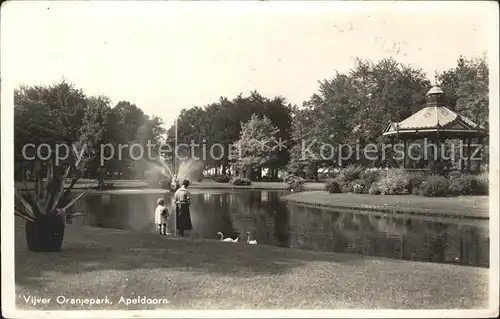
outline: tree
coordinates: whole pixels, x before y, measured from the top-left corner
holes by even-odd
[[[279,149],[276,159],[270,160],[268,164],[271,170],[271,178],[277,178],[277,170],[282,167],[287,165],[290,159],[289,149],[292,145],[291,140],[292,112],[293,109],[291,104],[286,105],[286,98],[279,96],[266,102],[264,113],[276,127],[279,131],[276,138],[280,139],[285,144],[285,148]]]
[[[80,130],[87,105],[87,98],[81,90],[64,81],[48,86],[22,86],[15,91],[14,98],[15,112],[14,110],[15,153],[16,175],[21,178],[28,158],[23,158],[22,149],[32,143],[36,147],[42,144],[48,144],[53,154],[57,144],[67,145],[69,149],[81,138]],[[30,158],[37,152],[32,147],[26,149]],[[42,156],[50,155],[45,147]],[[69,157],[74,156],[74,152],[70,152]]]
[[[438,76],[439,81],[447,99],[447,104],[458,113],[467,117],[478,124],[488,128],[489,124],[489,69],[487,60],[485,54],[482,57],[469,59],[461,57],[458,59],[456,67],[442,72]]]
[[[319,90],[307,101],[303,103],[306,110],[297,112],[292,134],[295,144],[291,151],[291,161],[289,167],[294,170],[307,169],[315,173],[320,166],[344,165],[358,159],[353,157],[349,160],[338,162],[339,144],[363,144],[382,141],[382,130],[391,121],[400,121],[409,116],[420,108],[425,102],[425,96],[430,84],[422,70],[400,64],[391,58],[382,60],[376,63],[358,59],[356,67],[346,74],[336,73],[332,78],[319,82]],[[301,158],[304,153],[298,143],[305,143],[309,145],[312,140],[316,141],[310,152],[308,158]],[[320,154],[322,145],[329,146],[322,149],[324,153]],[[303,119],[308,124],[300,124]]]
[[[251,116],[250,121],[241,124],[242,127],[239,140],[235,144],[235,149],[232,155],[234,159],[233,161],[240,174],[246,173],[250,178],[254,170],[262,167],[269,163],[270,160],[277,156],[276,147],[276,137],[279,131],[266,116],[260,118],[255,114]]]
[[[166,136],[166,132],[167,132],[163,125],[164,125],[163,119],[160,117],[154,115],[149,119],[150,135],[151,139],[153,143],[157,144],[164,143],[165,141]]]
[[[290,160],[288,164],[288,170],[293,173],[297,174],[310,167],[317,165],[320,161],[320,154],[319,143],[315,143],[319,133],[315,124],[318,120],[317,113],[312,109],[307,107],[300,109],[296,107],[293,112],[292,129],[291,137],[293,145],[290,151]]]
[[[291,118],[291,106],[286,105],[286,99],[282,97],[277,97],[271,100],[262,96],[257,91],[252,91],[248,97],[240,94],[231,100],[223,96],[216,102],[200,107],[182,110],[178,119],[178,142],[189,144],[193,141],[198,144],[205,143],[207,152],[216,144],[224,146],[223,152],[218,146],[212,149],[213,157],[206,156],[206,165],[213,167],[223,166],[222,173],[225,173],[230,163],[229,146],[239,139],[241,130],[241,123],[249,121],[253,114],[260,116],[266,115],[279,130],[279,136],[285,141],[289,141]],[[288,160],[288,151],[283,149],[278,156],[268,163],[271,168],[275,169],[286,164]],[[172,147],[174,143],[174,125],[168,129],[168,142]]]
[[[100,165],[100,145],[105,143],[106,130],[109,129],[108,122],[111,111],[110,100],[107,96],[88,97],[84,116],[80,130],[80,136],[77,142],[78,150],[85,151],[81,161],[77,164],[80,171],[87,170],[91,172],[91,174],[95,174]]]
[[[382,131],[390,121],[401,121],[417,111],[425,104],[425,95],[430,87],[430,83],[421,69],[417,69],[401,64],[391,58],[382,60],[376,63],[358,60],[358,66],[350,73],[354,86],[354,90],[352,98],[356,115],[352,119],[351,126],[352,130],[349,135],[352,142],[360,139],[365,142],[376,142],[382,140]]]
[[[115,136],[119,138],[119,142],[128,144],[136,140],[137,131],[140,126],[144,124],[145,119],[143,111],[134,104],[127,101],[119,101],[113,109],[113,111],[116,115],[117,122],[114,128],[117,134]]]

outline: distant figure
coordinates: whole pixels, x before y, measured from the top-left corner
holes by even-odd
[[[158,229],[159,235],[165,235],[167,234],[166,227],[167,229],[168,210],[166,206],[163,198],[159,198],[157,201],[157,206],[155,212],[155,225],[156,223]]]
[[[178,178],[176,174],[174,174],[171,182],[171,189],[175,192],[180,188],[180,184]]]
[[[176,228],[178,231],[180,236],[184,236],[184,231],[188,230],[192,230],[192,225],[190,215],[190,194],[187,188],[190,184],[188,180],[183,180],[182,187],[177,190],[174,196],[174,202],[176,206]]]

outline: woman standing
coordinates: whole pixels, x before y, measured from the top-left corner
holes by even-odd
[[[190,215],[190,194],[187,188],[190,184],[188,180],[184,180],[181,187],[175,193],[174,198],[174,202],[176,206],[176,228],[180,236],[184,236],[184,231],[188,230],[192,230],[192,225]]]

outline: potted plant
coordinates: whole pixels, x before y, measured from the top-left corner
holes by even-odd
[[[65,190],[64,184],[74,166],[69,164],[56,166],[53,161],[47,161],[46,166],[45,175],[42,163],[36,161],[34,172],[35,178],[33,190],[29,190],[26,183],[24,192],[15,191],[16,202],[15,211],[15,215],[25,219],[25,231],[28,249],[34,252],[59,252],[63,241],[66,222],[74,217],[84,214],[66,211],[72,206],[81,198],[85,195],[88,190],[86,190],[73,199],[69,200],[70,192],[79,177],[74,177],[69,187]]]

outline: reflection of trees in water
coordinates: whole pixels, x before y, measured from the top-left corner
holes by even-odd
[[[230,237],[234,234],[233,227],[233,223],[230,214],[230,197],[233,194],[215,193],[206,193],[204,194],[193,194],[191,204],[191,217],[193,224],[193,235],[205,238],[217,238],[217,232],[222,232],[225,237]]]
[[[251,232],[253,238],[262,243],[274,244],[276,224],[275,218],[278,213],[275,208],[279,206],[277,193],[273,193],[269,194],[265,197],[261,196],[261,192],[252,191],[240,194],[234,198],[234,202],[233,204],[234,210],[231,214],[237,225],[236,227],[238,230],[242,239],[245,239],[245,235],[247,231]]]
[[[243,193],[228,194],[227,196],[230,208],[230,215],[235,232],[235,236],[240,236],[241,240],[245,240],[246,232],[250,231],[253,239],[256,239],[259,243],[283,246],[288,246],[290,241],[289,234],[289,214],[284,205],[279,198],[282,194],[278,192],[268,192],[264,197],[260,191],[242,192]]]
[[[358,253],[383,257],[438,262],[459,262],[464,264],[481,265],[488,265],[488,251],[487,236],[480,227],[466,226],[433,221],[424,217],[415,218],[411,216],[366,214],[346,212],[337,212],[290,204],[289,208],[292,233],[292,239],[291,246],[311,249],[319,249],[339,252]]]
[[[244,242],[246,231],[252,231],[252,237],[260,243],[291,247],[337,252],[356,253],[383,257],[430,261],[459,262],[465,264],[489,264],[489,251],[488,228],[449,223],[437,222],[429,218],[397,215],[377,215],[373,213],[337,212],[284,203],[279,200],[280,192],[269,192],[265,195],[258,191],[245,192],[192,194],[191,214],[195,235],[205,238],[217,238],[216,233],[221,230],[225,236],[239,237]],[[116,228],[131,227],[126,223],[131,221],[129,214],[131,210],[141,209],[138,200],[135,204],[123,199],[116,200],[99,196],[87,196],[85,200],[85,210],[99,213],[89,215],[90,224]],[[153,219],[153,211],[142,211],[143,217]],[[154,204],[156,198],[146,199]]]

